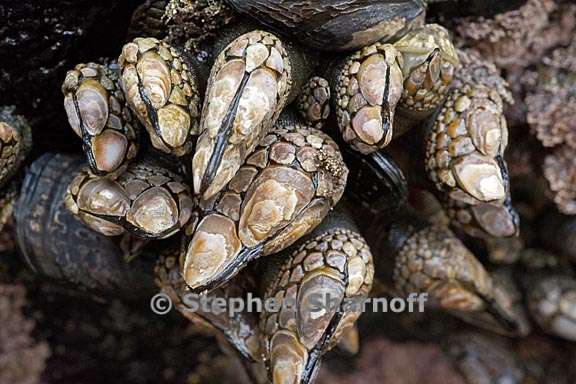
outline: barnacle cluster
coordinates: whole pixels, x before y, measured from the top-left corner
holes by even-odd
[[[517,115],[526,114],[525,122],[549,151],[542,172],[562,213],[576,214],[576,76],[575,44],[543,53],[574,36],[576,6],[557,0],[498,1],[460,0],[330,0],[319,2],[288,0],[147,0],[134,11],[128,38],[116,58],[72,66],[62,81],[63,106],[73,133],[81,139],[84,156],[45,152],[23,169],[31,144],[29,126],[12,108],[0,108],[0,229],[17,247],[24,263],[34,272],[100,296],[113,295],[126,300],[147,298],[160,290],[201,334],[216,338],[224,350],[236,355],[243,376],[254,382],[310,384],[322,376],[321,362],[334,347],[351,356],[360,350],[359,304],[373,295],[401,298],[426,295],[431,313],[405,314],[407,334],[429,333],[432,355],[443,355],[460,374],[445,374],[447,380],[471,382],[520,382],[532,374],[519,363],[522,347],[501,337],[527,338],[534,329],[567,340],[576,340],[576,280],[570,265],[576,236],[573,221],[546,223],[541,212],[550,205],[537,200],[540,184],[530,164],[511,164],[520,187],[515,190],[506,165],[532,149],[509,115],[512,104]],[[201,306],[202,301],[231,301],[249,296],[293,305],[259,311],[213,312]],[[447,2],[458,3],[460,17],[448,21],[436,12]],[[520,218],[535,227],[520,239]],[[321,309],[311,306],[320,295],[331,300]],[[466,327],[465,332],[448,338],[455,326]],[[392,343],[375,341],[374,346],[387,351]],[[510,86],[500,71],[505,68],[509,79],[522,79]],[[507,146],[520,148],[515,156],[507,157]],[[376,319],[394,331],[394,320]],[[514,208],[512,196],[521,198],[520,210]]]

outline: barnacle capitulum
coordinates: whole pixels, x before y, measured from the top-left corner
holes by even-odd
[[[32,145],[31,129],[26,120],[22,117],[16,114],[14,107],[0,107],[0,187],[5,186],[20,168],[31,149]]]
[[[163,168],[151,161],[145,160],[133,164],[123,173],[116,177],[105,177],[93,175],[85,169],[80,172],[69,185],[66,197],[66,204],[69,210],[91,228],[108,236],[119,236],[127,231],[139,237],[152,238],[166,238],[179,231],[188,221],[192,215],[195,204],[191,197],[189,189],[181,177]]]
[[[321,77],[314,76],[303,86],[297,99],[297,109],[306,124],[321,130],[330,114],[330,86],[327,80]]]
[[[225,300],[228,305],[232,305],[233,300],[244,300],[249,284],[248,279],[243,276],[239,276],[224,287],[213,290],[204,297],[192,293],[182,278],[178,262],[179,247],[175,246],[162,251],[155,268],[156,284],[171,300],[177,310],[200,329],[217,337],[223,337],[246,359],[253,362],[259,362],[261,358],[261,336],[258,324],[258,318],[256,313],[250,312],[245,308],[241,311],[232,311],[228,308],[221,311],[211,309],[214,300]],[[202,299],[209,304],[208,311],[202,303]]]
[[[22,259],[31,270],[38,274],[75,287],[130,299],[139,298],[148,298],[154,293],[154,282],[150,271],[154,264],[145,260],[135,259],[128,265],[124,260],[124,252],[117,239],[107,237],[89,229],[74,215],[65,208],[64,198],[67,187],[79,170],[86,166],[81,157],[51,153],[46,153],[32,163],[25,176],[20,193],[14,208],[14,224],[17,243]]]
[[[265,342],[265,359],[272,383],[310,383],[317,372],[321,356],[333,347],[342,339],[343,335],[351,330],[361,313],[362,303],[368,296],[372,286],[374,271],[371,252],[363,237],[359,234],[352,223],[340,213],[333,213],[314,231],[310,235],[296,243],[292,248],[277,256],[264,275],[265,288],[264,299],[274,299],[278,304],[278,311],[264,311],[261,315],[261,329]]]
[[[403,92],[402,58],[400,53],[390,44],[377,43],[356,52],[344,59],[341,63],[337,64],[332,74],[333,82],[333,102],[335,109],[339,128],[344,140],[356,150],[366,154],[372,153],[388,145],[393,136],[393,126],[395,110]]]
[[[473,236],[484,237],[507,237],[516,235],[518,231],[518,217],[510,203],[509,182],[503,156],[508,140],[508,131],[503,112],[503,102],[497,92],[481,84],[470,84],[464,82],[451,91],[444,105],[437,116],[429,132],[426,144],[426,168],[428,175],[440,193],[453,222],[460,226]]]
[[[137,38],[123,46],[119,61],[122,71],[121,75],[122,87],[128,103],[148,132],[153,146],[161,151],[177,156],[182,156],[192,151],[194,138],[199,134],[200,101],[198,84],[192,65],[184,52],[175,47],[154,38]]]
[[[568,276],[560,276],[552,275],[541,278],[537,281],[529,288],[527,301],[529,310],[532,316],[544,331],[571,341],[576,341],[576,281],[572,278]]]
[[[447,30],[442,26],[435,24],[427,24],[410,32],[393,45],[402,54],[403,60],[402,70],[404,81],[404,86],[398,112],[404,119],[420,121],[424,119],[434,112],[444,100],[453,79],[455,70],[459,63],[458,57]]]
[[[388,41],[403,35],[414,26],[422,23],[425,15],[425,3],[419,0],[376,0],[372,1],[356,0],[330,0],[320,1],[278,0],[229,0],[230,4],[238,11],[254,18],[258,21],[306,45],[323,50],[348,50],[357,49],[374,43],[378,41]]]
[[[83,147],[91,170],[96,174],[101,175],[115,172],[120,173],[136,155],[138,151],[138,135],[140,126],[127,107],[123,93],[119,84],[119,70],[117,65],[113,64],[109,66],[93,63],[77,65],[74,69],[67,72],[62,88],[64,96],[64,105],[70,125],[76,134],[82,139]]]
[[[519,321],[510,305],[511,299],[506,291],[496,287],[492,278],[480,262],[449,229],[441,225],[428,223],[409,210],[404,210],[393,217],[386,219],[380,227],[371,229],[368,240],[373,246],[374,252],[379,255],[378,278],[394,291],[401,295],[408,295],[414,293],[427,293],[432,306],[449,312],[465,320],[472,318],[477,325],[492,329],[497,326],[505,333],[517,333],[520,327]],[[478,321],[486,317],[486,322]]]
[[[271,33],[256,30],[240,36],[223,49],[213,65],[208,84],[202,112],[201,131],[192,163],[195,192],[208,199],[220,191],[234,176],[244,161],[255,149],[261,139],[267,134],[290,99],[294,98],[301,85],[298,74],[303,71],[305,66],[299,53]]]
[[[204,212],[196,228],[187,228],[186,233],[191,235],[191,240],[181,258],[181,270],[185,280],[190,287],[200,292],[222,284],[234,275],[252,259],[280,251],[316,227],[342,196],[348,172],[337,146],[330,137],[318,130],[296,123],[287,123],[285,127],[279,125],[262,140],[252,155],[248,158],[225,188],[212,199],[201,201],[200,205]]]

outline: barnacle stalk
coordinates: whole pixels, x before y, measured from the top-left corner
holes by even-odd
[[[371,229],[367,236],[369,242],[378,256],[378,278],[391,289],[401,295],[408,295],[412,293],[429,293],[431,304],[465,319],[469,316],[477,320],[484,316],[488,321],[477,324],[492,329],[496,325],[504,332],[518,332],[520,325],[509,304],[512,300],[507,297],[508,293],[501,289],[497,290],[492,279],[480,262],[449,229],[440,225],[427,223],[409,210],[404,210],[396,215],[383,220],[380,226]]]
[[[18,171],[29,153],[31,149],[32,145],[31,129],[26,120],[15,113],[15,107],[0,107],[0,187],[4,187]]]
[[[393,45],[402,54],[403,60],[402,70],[404,81],[404,87],[399,105],[399,115],[405,120],[420,121],[431,115],[440,105],[444,100],[453,79],[455,70],[459,66],[459,61],[448,31],[442,26],[435,24],[427,24],[410,32]]]
[[[303,86],[297,99],[297,110],[306,123],[307,124],[321,130],[330,114],[330,87],[328,81],[322,77],[314,76]]]
[[[261,328],[265,342],[265,359],[273,383],[310,383],[314,378],[320,364],[320,357],[333,347],[342,339],[343,335],[351,330],[361,313],[361,303],[368,295],[372,285],[374,270],[369,247],[350,221],[339,213],[333,213],[309,236],[301,240],[269,264],[270,268],[264,275],[265,288],[264,299],[273,299],[279,303],[279,311],[264,311],[261,316]]]
[[[539,279],[529,288],[527,302],[528,300],[528,307],[532,316],[544,331],[571,341],[576,341],[576,280],[567,276],[550,275]]]
[[[342,196],[348,172],[337,146],[328,136],[320,131],[291,121],[285,127],[280,124],[259,143],[252,155],[248,157],[226,188],[210,200],[201,201],[200,205],[203,211],[197,226],[190,225],[185,232],[192,237],[181,257],[181,270],[185,280],[190,287],[200,292],[222,284],[234,275],[252,259],[277,252],[285,248],[317,226]]]
[[[261,139],[269,132],[280,113],[300,88],[307,77],[301,75],[307,71],[308,64],[300,53],[271,33],[256,30],[239,36],[221,51],[214,64],[208,82],[202,113],[200,134],[192,163],[194,182],[194,190],[205,199],[209,199],[221,190],[234,176],[245,160],[255,149]]]
[[[181,177],[167,170],[150,160],[144,160],[133,164],[123,173],[116,177],[107,177],[95,176],[85,169],[79,172],[69,186],[65,199],[67,208],[89,227],[107,236],[119,236],[127,231],[137,236],[152,238],[165,238],[171,236],[186,224],[192,215],[194,204],[189,189]]]
[[[191,63],[184,52],[175,47],[154,38],[137,38],[124,46],[118,61],[121,67],[122,87],[128,103],[148,132],[153,146],[161,151],[182,157],[193,149],[193,139],[199,132],[200,103],[198,83]]]
[[[74,69],[67,72],[62,88],[64,96],[64,105],[70,125],[76,134],[82,139],[82,143],[90,168],[95,174],[102,175],[114,172],[120,173],[136,155],[138,151],[138,137],[140,126],[128,108],[119,81],[119,69],[115,63],[109,66],[93,63],[77,65]]]
[[[232,305],[232,300],[245,300],[247,289],[250,285],[248,277],[239,276],[228,284],[209,293],[204,296],[192,294],[181,275],[178,262],[179,247],[171,247],[161,252],[155,269],[156,283],[163,293],[167,294],[176,308],[188,319],[200,328],[219,337],[224,337],[242,357],[252,362],[261,362],[261,337],[256,313],[246,311],[232,312],[230,307],[220,311],[211,310],[214,300],[225,300],[228,305]],[[202,299],[206,301],[210,307],[203,306]]]
[[[67,155],[48,153],[36,160],[31,166],[26,174],[14,211],[14,224],[19,252],[25,263],[35,272],[60,282],[84,289],[129,298],[149,298],[153,291],[154,283],[150,273],[151,263],[145,260],[134,260],[128,266],[123,259],[123,252],[117,241],[90,230],[65,208],[64,199],[67,186],[78,171],[85,166],[80,158]]]
[[[289,36],[293,39],[316,49],[325,50],[348,50],[357,49],[381,41],[389,41],[403,35],[413,27],[422,23],[425,15],[425,3],[420,0],[375,0],[371,1],[355,0],[340,0],[308,1],[304,2],[297,0],[229,0],[230,4],[238,11],[256,19],[273,29]]]
[[[366,154],[372,153],[388,145],[393,136],[393,126],[395,110],[403,92],[402,58],[400,53],[390,44],[376,43],[352,54],[336,65],[331,75],[333,90],[333,102],[337,118],[338,126],[344,140],[356,150]]]

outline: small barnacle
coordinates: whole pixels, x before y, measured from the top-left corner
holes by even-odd
[[[180,261],[182,265],[181,270],[188,285],[194,290],[201,291],[221,285],[233,276],[250,261],[262,255],[268,255],[286,248],[299,238],[313,230],[340,199],[343,193],[348,172],[336,145],[329,136],[313,128],[294,122],[288,124],[277,124],[276,128],[263,138],[226,187],[211,199],[199,201],[202,211],[198,225],[191,233]],[[319,167],[318,155],[323,150],[325,158],[329,160],[330,167]]]
[[[273,383],[310,383],[317,373],[322,355],[332,348],[351,330],[361,313],[362,303],[368,296],[372,286],[374,270],[370,249],[351,221],[343,214],[336,212],[328,216],[322,224],[308,236],[269,262],[263,278],[264,299],[275,299],[279,301],[279,311],[263,311],[260,320],[260,328],[264,338],[264,350],[265,360]]]
[[[0,187],[4,187],[20,169],[20,168],[31,149],[32,145],[32,132],[31,128],[23,117],[15,114],[15,107],[0,107]]]
[[[331,95],[330,88],[328,81],[322,77],[314,76],[303,86],[297,99],[297,108],[301,116],[307,124],[319,129],[323,127],[330,114],[330,99]]]
[[[559,209],[566,214],[576,214],[576,149],[566,145],[563,145],[554,150],[551,154],[547,155],[544,161],[543,167],[544,175],[548,181],[550,188],[554,194],[554,200]]]
[[[429,116],[439,107],[444,100],[454,77],[454,73],[459,64],[459,60],[447,30],[442,26],[435,24],[427,24],[410,32],[393,45],[402,54],[403,60],[402,72],[404,80],[404,87],[399,105],[399,118],[417,121],[422,120]]]
[[[190,152],[193,146],[193,138],[199,134],[200,103],[199,88],[195,73],[191,63],[185,54],[177,48],[154,38],[137,38],[124,46],[118,61],[121,67],[121,84],[128,104],[145,127],[149,134],[153,146],[161,151],[178,156],[182,156]]]
[[[139,146],[138,142],[140,126],[128,108],[120,84],[118,65],[114,64],[107,66],[95,63],[78,64],[73,70],[67,72],[62,88],[64,96],[64,105],[71,127],[82,140],[83,148],[92,172],[98,175],[103,175],[111,173],[121,173],[137,154]]]
[[[352,148],[364,154],[372,153],[388,145],[392,139],[395,112],[403,91],[402,56],[391,44],[377,43],[366,47],[350,55],[333,66],[332,81],[332,96],[339,129],[345,142],[349,144]]]
[[[528,307],[533,317],[544,331],[571,341],[576,341],[576,282],[573,278],[566,276],[560,276],[552,275],[537,280],[530,288],[528,294]]]
[[[127,231],[141,237],[164,238],[171,236],[186,225],[192,214],[194,204],[188,188],[181,177],[161,167],[153,161],[145,160],[133,164],[123,173],[115,178],[95,176],[85,170],[81,171],[69,185],[65,200],[67,208],[91,228],[108,236],[118,236]]]

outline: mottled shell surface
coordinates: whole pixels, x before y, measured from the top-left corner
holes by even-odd
[[[154,38],[137,38],[124,46],[118,61],[122,69],[122,86],[128,103],[148,132],[153,146],[161,151],[177,156],[183,156],[192,150],[195,138],[199,132],[200,104],[199,89],[195,73],[185,54],[175,47]]]
[[[62,88],[64,96],[64,105],[70,125],[76,134],[82,139],[83,147],[91,170],[96,174],[102,175],[114,172],[120,173],[137,154],[139,145],[138,140],[140,126],[127,106],[119,81],[119,68],[113,64],[109,66],[93,63],[77,65],[73,70],[67,72]]]
[[[376,43],[352,54],[336,65],[333,87],[333,101],[337,118],[338,126],[344,140],[354,149],[364,154],[372,153],[388,145],[393,136],[393,124],[396,107],[401,97],[403,88],[402,57],[392,44]]]
[[[429,176],[443,196],[449,215],[471,235],[483,237],[508,237],[518,233],[518,218],[510,203],[508,174],[503,158],[504,151],[508,142],[508,130],[503,111],[503,102],[497,92],[481,84],[464,84],[452,90],[442,109],[437,116],[426,143],[426,169]]]
[[[367,298],[372,285],[374,270],[370,249],[362,237],[355,231],[336,224],[314,232],[310,237],[297,243],[293,249],[282,255],[279,267],[272,272],[272,280],[266,287],[264,298],[278,303],[278,311],[264,311],[261,315],[261,328],[265,343],[265,358],[273,383],[293,382],[298,383],[309,383],[320,363],[319,358],[341,340],[343,334],[350,330],[361,313],[361,302]]]
[[[214,63],[208,83],[201,121],[201,132],[192,163],[195,192],[207,199],[220,191],[234,176],[247,157],[252,153],[260,141],[268,132],[287,103],[292,86],[294,72],[287,48],[274,34],[257,30],[238,37],[223,50]]]
[[[129,265],[125,262],[123,252],[117,241],[102,235],[89,229],[66,209],[63,198],[67,187],[76,172],[85,166],[80,157],[49,153],[36,160],[31,166],[25,177],[19,198],[15,206],[14,215],[17,243],[22,257],[26,263],[34,272],[73,286],[128,298],[141,297],[150,297],[155,290],[150,270],[154,265],[143,260],[134,260]]]
[[[314,76],[304,85],[297,99],[297,109],[306,124],[321,130],[330,114],[330,96],[331,98],[330,86],[327,80],[321,77]]]
[[[188,187],[181,177],[163,168],[151,161],[145,160],[132,165],[123,173],[115,178],[95,176],[85,169],[80,171],[69,186],[66,197],[66,204],[69,210],[91,228],[108,236],[117,236],[127,231],[137,236],[153,238],[165,238],[174,234],[188,222],[195,206]]]
[[[277,0],[227,0],[238,11],[245,14],[301,43],[320,50],[353,50],[372,44],[378,41],[388,41],[403,35],[414,26],[423,22],[425,10],[424,2],[419,0],[327,0],[323,1]]]
[[[337,146],[326,134],[310,127],[291,123],[286,127],[278,126],[262,140],[254,152],[245,162],[224,190],[211,199],[199,202],[203,212],[196,228],[189,227],[186,231],[192,238],[181,260],[184,277],[190,287],[200,290],[224,283],[251,259],[280,251],[316,227],[342,196],[348,172]]]
[[[188,319],[201,329],[208,328],[219,337],[223,336],[243,357],[251,361],[257,362],[261,361],[261,337],[256,314],[248,311],[232,312],[225,310],[220,312],[211,310],[213,302],[225,300],[226,304],[231,305],[233,300],[245,300],[246,293],[244,277],[240,276],[223,287],[214,290],[204,296],[193,294],[184,281],[179,271],[178,258],[179,251],[177,246],[176,249],[168,249],[161,254],[155,269],[156,283],[163,293],[169,296],[176,308]],[[207,311],[202,302],[203,298],[209,306]]]
[[[402,72],[404,79],[404,88],[399,105],[402,109],[414,119],[416,117],[425,118],[438,108],[443,101],[454,76],[455,70],[459,63],[458,57],[450,38],[449,32],[442,26],[435,24],[427,24],[410,32],[393,45],[402,54],[403,60]]]
[[[31,128],[23,117],[16,115],[14,107],[2,107],[0,110],[0,187],[5,186],[20,168],[31,149],[32,145]]]

